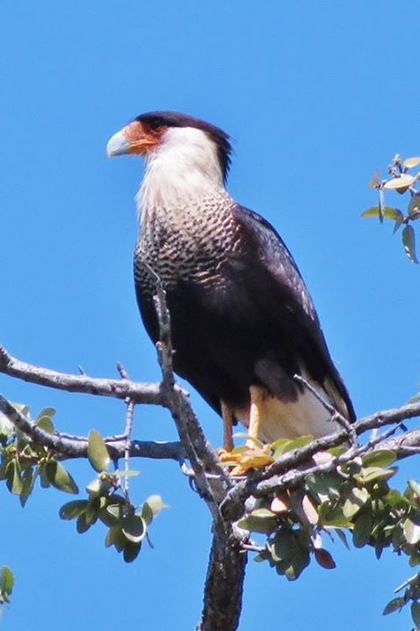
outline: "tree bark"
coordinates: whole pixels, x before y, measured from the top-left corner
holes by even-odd
[[[197,631],[235,631],[238,627],[242,604],[243,587],[247,560],[247,553],[242,549],[239,540],[232,535],[222,539],[218,536],[214,536],[210,553],[210,557],[204,592],[204,603],[202,617],[197,627]]]

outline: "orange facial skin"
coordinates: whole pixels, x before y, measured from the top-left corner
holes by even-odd
[[[145,154],[152,148],[159,145],[162,135],[167,128],[165,127],[160,127],[157,129],[153,129],[148,125],[139,121],[134,121],[122,129],[121,132],[124,136],[129,144],[130,147],[129,154]]]

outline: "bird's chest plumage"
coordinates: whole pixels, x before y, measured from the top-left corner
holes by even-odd
[[[155,283],[153,272],[160,278],[166,290],[172,292],[180,285],[192,284],[210,289],[223,283],[222,267],[230,257],[242,248],[241,238],[231,214],[229,204],[224,200],[203,201],[168,209],[157,208],[142,220],[136,247],[134,260],[137,291],[147,297],[153,290]]]

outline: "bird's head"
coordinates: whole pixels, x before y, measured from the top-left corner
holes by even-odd
[[[211,166],[209,162],[214,161],[221,178],[225,183],[230,165],[231,146],[228,135],[220,129],[206,122],[194,117],[175,112],[161,111],[142,114],[111,137],[107,146],[107,152],[109,157],[127,154],[141,154],[147,159],[166,156],[170,157],[171,161],[190,169],[194,165]]]

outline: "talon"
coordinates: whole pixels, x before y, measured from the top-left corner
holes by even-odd
[[[220,462],[230,464],[235,467],[229,472],[234,476],[244,475],[251,469],[255,469],[262,468],[274,462],[274,458],[266,453],[263,449],[254,447],[252,448],[248,448],[243,451],[235,453],[228,452],[224,449],[220,449],[217,451]]]

